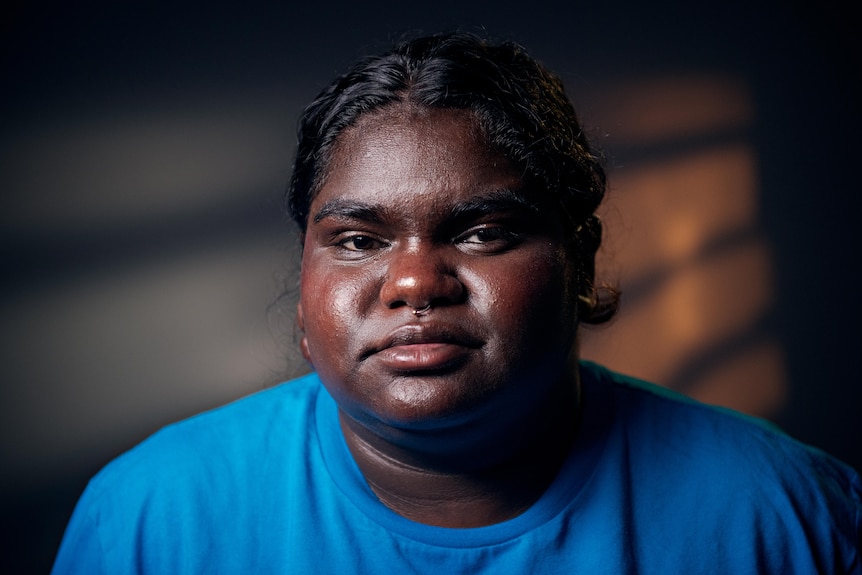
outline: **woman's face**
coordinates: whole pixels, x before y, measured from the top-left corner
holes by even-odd
[[[338,138],[322,188],[312,202],[304,244],[299,319],[304,330],[303,351],[342,410],[352,421],[381,438],[409,443],[411,435],[452,430],[482,430],[482,435],[528,423],[540,415],[554,388],[564,384],[577,321],[574,300],[569,289],[574,271],[564,251],[560,227],[554,216],[539,212],[525,200],[522,179],[509,162],[486,147],[469,112],[396,106],[364,116]],[[417,315],[413,312],[429,306],[429,311]]]

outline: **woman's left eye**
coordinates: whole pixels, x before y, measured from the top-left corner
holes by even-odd
[[[518,234],[506,228],[495,226],[487,226],[469,230],[458,237],[456,241],[461,244],[465,244],[473,249],[480,249],[484,251],[503,251],[512,247],[518,243],[521,239]]]

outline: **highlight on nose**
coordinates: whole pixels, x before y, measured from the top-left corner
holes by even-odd
[[[419,254],[402,258],[391,265],[381,288],[381,301],[386,307],[395,308],[406,305],[414,309],[420,309],[430,306],[457,303],[462,299],[465,292],[463,285],[453,272],[445,269],[431,258]]]

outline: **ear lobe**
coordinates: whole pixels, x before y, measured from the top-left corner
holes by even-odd
[[[302,356],[314,367],[309,350],[308,341],[305,335],[304,316],[301,303],[297,303],[297,312],[296,319],[299,330],[302,334],[302,336],[299,343]]]

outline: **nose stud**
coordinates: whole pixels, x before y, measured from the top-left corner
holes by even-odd
[[[430,304],[418,309],[413,309],[412,312],[414,316],[419,317],[424,315],[430,312],[431,308]]]

